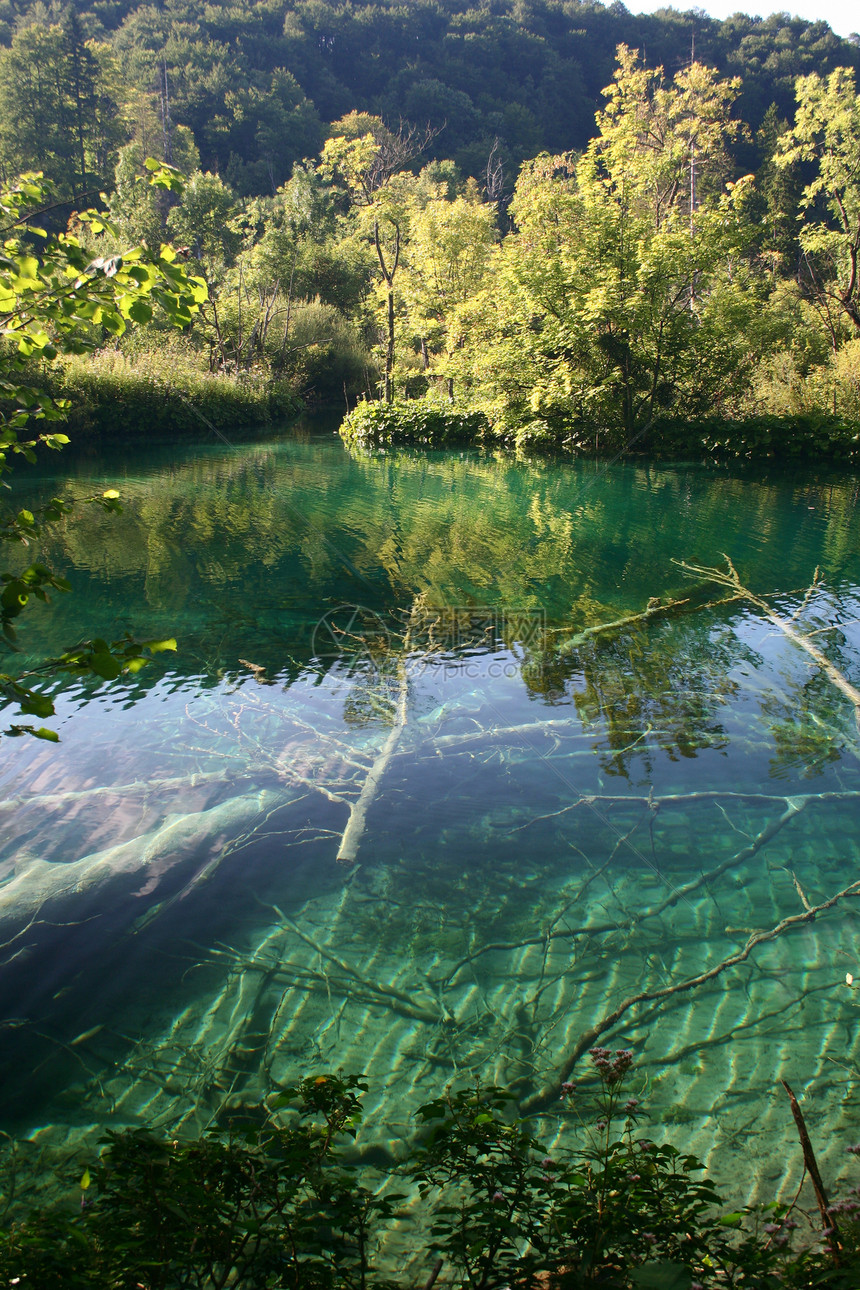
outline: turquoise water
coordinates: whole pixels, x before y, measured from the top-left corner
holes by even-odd
[[[632,996],[680,984],[743,952],[752,937],[825,902],[860,878],[858,732],[855,706],[758,606],[684,574],[676,561],[719,567],[728,553],[742,582],[860,687],[860,522],[857,479],[736,475],[701,467],[528,463],[464,453],[350,455],[331,434],[283,440],[54,461],[61,473],[27,479],[24,495],[88,495],[116,485],[126,508],[118,519],[86,506],[54,530],[42,553],[76,589],[22,619],[23,663],[71,646],[83,635],[177,637],[178,649],[124,683],[56,682],[58,746],[20,739],[1,741],[0,905],[3,1132],[24,1140],[28,1163],[87,1148],[99,1126],[147,1123],[174,1131],[203,1131],[310,1071],[337,1068],[369,1077],[368,1132],[398,1152],[417,1104],[479,1074],[540,1099],[548,1138],[563,1128],[552,1090],[577,1039]],[[632,1005],[601,1041],[631,1047],[654,1133],[704,1153],[719,1174],[764,1200],[788,1185],[791,1123],[777,1080],[795,1084],[824,1158],[836,1168],[844,1144],[858,1138],[856,1003],[845,974],[860,976],[856,898],[851,897],[751,948],[747,958],[689,990]],[[587,629],[642,613],[652,597],[690,600],[676,611],[589,635]],[[588,1097],[587,1059],[574,1068]]]

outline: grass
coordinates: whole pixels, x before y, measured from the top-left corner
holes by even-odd
[[[52,395],[69,400],[68,424],[77,437],[170,439],[197,438],[213,427],[233,433],[293,417],[302,409],[302,401],[287,383],[274,382],[263,373],[253,371],[235,376],[214,375],[202,370],[196,355],[167,335],[162,348],[133,353],[110,349],[87,355],[70,356],[49,373]]]

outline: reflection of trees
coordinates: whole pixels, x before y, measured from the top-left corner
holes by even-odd
[[[849,482],[823,492],[807,485],[792,498],[783,487],[710,476],[706,472],[619,466],[608,476],[593,463],[564,469],[491,458],[406,455],[346,457],[340,446],[291,444],[288,449],[257,447],[180,464],[127,483],[122,521],[90,513],[58,527],[50,553],[110,580],[156,614],[209,605],[270,615],[275,600],[286,610],[348,600],[385,612],[409,605],[415,593],[424,593],[437,605],[540,607],[552,622],[587,626],[589,602],[611,618],[636,601],[683,585],[667,575],[673,555],[711,558],[715,542],[735,553],[751,586],[783,585],[795,549],[802,551],[804,570],[818,558],[830,574],[852,554],[851,522],[857,502]],[[821,532],[820,508],[827,508],[828,520]]]
[[[713,554],[714,535],[742,561],[748,584],[767,587],[801,579],[818,555],[846,569],[854,551],[855,490],[849,480],[825,487],[805,482],[792,493],[783,486],[710,475],[704,471],[621,465],[609,475],[595,462],[575,467],[452,454],[346,455],[340,445],[292,443],[203,456],[121,482],[126,514],[118,521],[93,510],[54,530],[49,561],[70,570],[79,595],[60,599],[43,623],[47,650],[63,648],[95,620],[108,638],[132,623],[141,635],[177,635],[180,654],[145,670],[127,684],[130,699],[146,691],[169,665],[177,685],[188,672],[203,686],[240,673],[240,657],[289,685],[311,664],[322,675],[331,663],[314,657],[313,630],[321,613],[343,602],[363,604],[381,615],[395,639],[415,602],[464,616],[541,611],[549,624],[575,632],[639,608],[653,595],[688,594],[670,559],[679,552]],[[515,631],[502,626],[483,639],[486,649],[515,648],[529,692],[551,705],[573,702],[583,720],[604,724],[599,736],[606,771],[621,774],[656,747],[683,758],[726,740],[719,712],[736,689],[731,646],[714,631],[714,617],[698,614],[680,624],[648,624],[584,646],[567,659],[522,644]],[[767,708],[775,721],[776,759],[787,765],[807,745],[810,764],[827,755],[813,713],[780,714]],[[350,710],[357,721],[372,717],[373,692],[350,699]]]
[[[848,746],[856,750],[857,728],[846,720],[845,703],[827,675],[815,667],[801,677],[783,676],[783,684],[761,697],[761,709],[773,741],[771,774],[783,778],[799,774],[806,778],[821,774],[827,765],[839,761]],[[830,663],[843,676],[850,676],[853,664],[847,639],[841,628],[850,611],[836,595],[824,588],[802,605],[802,611],[793,621],[825,650]],[[786,615],[798,612],[788,604]]]
[[[380,603],[393,627],[389,648],[352,630],[354,653],[284,668],[264,617],[240,619],[245,684],[196,697],[163,783],[118,782],[113,790],[116,812],[150,793],[172,794],[186,816],[202,816],[201,800],[229,837],[202,871],[176,855],[169,824],[150,810],[142,837],[119,840],[89,858],[98,866],[147,851],[155,866],[177,863],[175,884],[140,935],[193,905],[201,881],[218,882],[217,866],[237,855],[241,880],[228,889],[237,903],[255,845],[272,847],[283,886],[247,895],[246,937],[178,948],[184,971],[203,974],[211,990],[205,1009],[187,1010],[160,1035],[147,1023],[136,1040],[116,1036],[107,1023],[96,1040],[56,1050],[86,1066],[81,1102],[102,1109],[108,1100],[133,1117],[133,1089],[143,1089],[156,1122],[205,1127],[293,1078],[297,1060],[360,1068],[360,1037],[373,1048],[369,1072],[379,1087],[488,1076],[510,1084],[532,1105],[556,1105],[560,1064],[596,1034],[645,1048],[656,1082],[681,1064],[731,1050],[738,1087],[757,1069],[761,1044],[778,1045],[787,1027],[840,1022],[834,971],[834,927],[852,931],[841,894],[856,821],[858,790],[770,793],[751,785],[659,789],[666,762],[732,743],[743,754],[735,710],[744,693],[756,741],[781,757],[784,723],[818,713],[828,731],[847,727],[844,698],[780,638],[778,666],[738,636],[745,622],[736,604],[707,609],[707,595],[680,611],[589,637],[582,629],[619,618],[619,595],[590,564],[579,577],[564,626],[524,652],[521,675],[539,703],[501,719],[490,688],[432,718],[420,709],[421,669],[443,659],[455,668],[476,655],[522,655],[521,637],[474,599],[452,614],[433,587],[414,597],[424,553],[444,549],[439,514],[459,515],[460,543],[443,576],[454,579],[467,544],[468,515],[432,490],[432,479],[458,480],[461,464],[446,463],[420,485],[431,502],[427,515],[402,508],[396,569],[377,570]],[[668,565],[646,565],[645,538],[631,523],[627,565],[650,594],[664,591]],[[338,871],[333,863],[364,793],[369,813],[357,865]],[[86,785],[54,800],[30,839],[35,852],[69,809],[87,810]],[[576,536],[556,500],[557,531],[535,565],[547,579]],[[823,592],[794,620],[812,633],[847,611]],[[360,566],[382,522],[376,514],[352,522],[348,557]],[[301,854],[311,854],[323,879],[303,906],[293,888],[293,865]],[[287,546],[276,548],[275,574],[309,567],[286,548],[303,537],[294,513],[284,512]],[[186,522],[181,498],[155,498],[164,538]],[[506,537],[508,558],[523,565],[528,526]],[[742,1133],[745,1124],[720,1099],[719,1133]],[[850,653],[820,634],[837,666],[850,673]],[[713,1114],[713,1084],[694,1106],[686,1115]],[[671,987],[691,981],[701,1022],[692,1022],[688,995]],[[334,601],[341,574],[327,573],[318,585]],[[73,860],[61,878],[79,884],[87,867]],[[331,515],[317,495],[312,516],[320,531]],[[801,592],[778,606],[788,620],[804,602]],[[183,559],[202,559],[193,539],[182,547]],[[260,789],[270,835],[257,826]],[[511,570],[500,570],[488,593],[495,597]],[[108,1078],[99,1068],[99,1053],[115,1058]],[[332,686],[306,684],[328,669]],[[189,786],[216,797],[187,801]],[[594,755],[614,784],[600,785]],[[309,618],[310,594],[293,612]],[[91,789],[100,813],[106,794]]]
[[[739,686],[728,675],[736,660],[736,650],[725,640],[715,639],[711,622],[685,623],[632,633],[603,646],[594,642],[582,650],[578,668],[571,668],[570,694],[584,725],[602,725],[599,752],[606,773],[628,776],[631,758],[637,755],[641,769],[650,770],[654,748],[668,754],[670,758],[693,757],[703,748],[723,749],[729,739],[719,715],[736,694]]]

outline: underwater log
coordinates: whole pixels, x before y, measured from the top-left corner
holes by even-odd
[[[146,881],[155,880],[179,863],[206,850],[210,858],[206,867],[206,877],[230,851],[238,838],[249,831],[260,818],[286,802],[280,793],[264,789],[234,797],[202,811],[167,817],[162,824],[146,833],[67,863],[54,863],[36,859],[20,868],[0,889],[0,936],[11,937],[39,920],[41,915],[55,920],[61,912],[68,918],[74,918],[74,911],[66,903],[96,887],[137,875]]]

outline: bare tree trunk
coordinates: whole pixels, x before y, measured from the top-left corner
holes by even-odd
[[[389,282],[387,294],[387,327],[388,331],[386,349],[384,396],[386,404],[391,404],[393,400],[393,392],[392,379],[394,363],[395,338],[394,323],[394,299],[392,286]]]
[[[298,245],[296,245],[294,251],[288,288],[287,303],[287,310],[284,331],[281,347],[280,358],[281,366],[283,366],[291,323],[293,296],[294,281],[298,254]]]
[[[172,134],[170,114],[168,75],[166,61],[163,61],[161,72],[161,110],[164,159],[168,164],[172,164]]]
[[[392,220],[394,231],[394,252],[391,266],[387,266],[381,242],[378,221],[374,221],[374,240],[381,271],[387,290],[387,335],[384,380],[384,400],[387,405],[393,402],[393,386],[392,382],[395,352],[395,333],[394,278],[398,267],[400,250],[400,229],[398,224]]]

